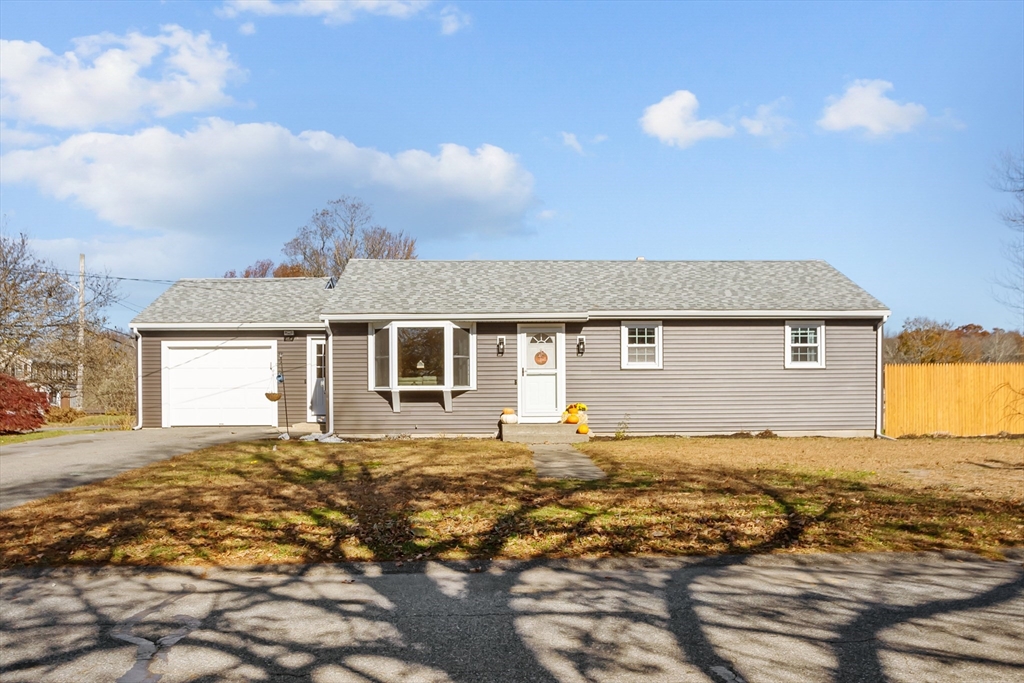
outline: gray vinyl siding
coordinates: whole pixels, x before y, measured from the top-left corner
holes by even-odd
[[[143,427],[162,427],[161,367],[161,341],[221,341],[247,339],[275,339],[280,360],[279,371],[283,371],[285,377],[284,390],[286,397],[278,402],[278,426],[307,422],[307,374],[306,357],[307,345],[305,332],[297,331],[293,340],[285,341],[280,331],[247,331],[222,332],[143,332],[141,343],[142,363],[142,393]]]
[[[140,384],[142,411],[142,426],[146,428],[159,428],[162,424],[162,404],[161,349],[160,338],[143,333],[140,340],[141,366]]]
[[[365,323],[332,325],[334,416],[334,431],[341,435],[492,434],[497,433],[499,417],[504,407],[515,408],[517,403],[517,372],[516,327],[514,323],[478,323],[476,338],[477,364],[477,390],[453,393],[452,412],[445,412],[440,392],[405,392],[401,394],[401,413],[393,413],[388,392],[368,391],[368,374],[369,370],[367,328]],[[504,356],[497,356],[496,337],[505,335],[506,345]]]
[[[825,320],[825,369],[786,369],[784,320],[754,321],[687,320],[663,322],[663,370],[623,370],[620,366],[620,321],[600,321],[566,325],[566,401],[587,403],[590,426],[595,433],[612,434],[625,422],[628,433],[729,433],[769,429],[782,433],[872,433],[875,426],[876,386],[876,339],[873,320]],[[333,325],[334,431],[343,435],[494,434],[502,407],[517,407],[517,324],[480,323],[477,327],[477,390],[454,394],[452,413],[444,413],[440,393],[402,393],[400,414],[392,411],[388,393],[367,390],[368,356],[366,323]],[[505,356],[496,356],[496,335],[506,336]],[[576,336],[586,336],[585,354],[575,355]]]
[[[597,433],[615,433],[623,423],[631,433],[732,433],[741,431],[818,432],[873,431],[875,427],[877,362],[875,321],[825,320],[825,369],[785,369],[785,321],[734,321],[688,320],[663,322],[663,370],[623,370],[620,366],[621,339],[619,321],[600,321],[566,325],[567,369],[567,402],[585,401],[592,430]],[[586,354],[577,357],[572,349],[577,335],[586,335]]]

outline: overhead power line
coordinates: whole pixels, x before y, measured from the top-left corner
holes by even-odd
[[[165,285],[181,284],[196,289],[205,289],[211,291],[220,291],[215,288],[204,285],[198,282],[186,280],[153,279],[128,277],[86,272],[86,278],[114,280],[118,281]],[[79,273],[57,269],[41,268],[11,268],[13,272],[36,274],[53,274],[63,278],[78,277]],[[241,280],[250,278],[221,278],[225,279],[236,279]],[[88,281],[85,287],[89,288]],[[265,278],[252,278],[256,280]]]
[[[159,279],[135,278],[120,276],[116,276],[104,273],[103,274],[86,272],[86,276],[99,279],[103,279],[161,284],[174,284],[177,280]],[[15,268],[11,270],[18,272],[40,274],[55,274],[64,277],[78,277],[79,273],[57,269],[41,268]]]

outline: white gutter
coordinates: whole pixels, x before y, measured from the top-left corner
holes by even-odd
[[[461,313],[457,314],[447,313],[375,313],[341,314],[326,314],[320,316],[321,320],[328,322],[380,322],[403,321],[472,321],[477,322],[502,321],[574,322],[585,322],[589,319],[587,314],[582,312],[564,313],[475,313],[469,314]]]
[[[137,398],[137,422],[132,430],[138,430],[142,428],[142,419],[143,421],[142,408],[143,404],[142,397],[142,337],[139,331],[136,327],[130,327],[136,338],[137,372],[136,386]]]
[[[868,318],[873,319],[886,318],[892,313],[888,310],[816,310],[794,309],[756,310],[678,310],[669,309],[663,310],[628,311],[626,310],[590,311],[590,317],[596,319],[627,319],[638,317],[669,319],[704,319],[709,318],[752,319],[799,318]]]
[[[319,331],[323,325],[319,322],[315,323],[233,323],[229,322],[217,323],[184,323],[163,322],[159,323],[135,323],[131,329],[158,331],[166,331],[223,330],[229,331],[236,330],[294,330],[307,331],[314,330]]]
[[[326,322],[373,322],[419,320],[470,320],[479,322],[502,321],[586,322],[593,319],[627,320],[632,319],[736,319],[821,318],[835,319],[840,318],[888,319],[890,310],[797,310],[792,309],[711,311],[707,310],[669,310],[611,310],[583,312],[511,313],[392,313],[324,314],[319,317]]]

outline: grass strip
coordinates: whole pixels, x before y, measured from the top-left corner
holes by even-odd
[[[43,431],[37,431],[18,434],[14,434],[0,435],[0,446],[3,446],[62,436],[92,434],[99,430],[47,430]]]
[[[809,439],[733,441],[704,439],[595,442],[582,448],[611,476],[598,482],[537,480],[528,448],[499,442],[468,440],[392,441],[339,444],[263,441],[212,447],[0,512],[0,567],[114,564],[137,565],[221,565],[376,560],[705,555],[735,553],[960,549],[998,557],[1002,549],[1024,544],[1020,489],[963,488],[952,475],[937,482],[904,472],[901,465],[931,463],[935,473],[954,472],[956,463],[1005,462],[1005,470],[977,468],[993,479],[1020,476],[1014,456],[1020,445],[968,443],[964,452],[946,453],[942,444]]]

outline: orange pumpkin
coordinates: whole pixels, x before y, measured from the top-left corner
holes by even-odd
[[[515,414],[515,409],[511,408],[504,408],[502,412],[507,415],[511,414]]]
[[[575,424],[579,423],[579,418],[578,414],[570,413],[566,419],[566,423],[571,424]]]
[[[578,409],[575,405],[571,405],[567,409],[569,413],[573,415],[578,414]]]
[[[582,434],[584,435],[589,433],[589,428],[587,424],[582,424],[578,427],[577,432],[578,434]]]

